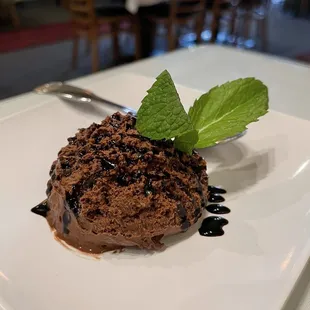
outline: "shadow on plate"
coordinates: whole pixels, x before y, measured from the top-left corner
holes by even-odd
[[[206,160],[208,165],[219,165],[222,167],[232,166],[237,164],[243,160],[247,155],[248,151],[246,147],[240,142],[235,141],[224,144],[220,144],[212,147],[199,150],[199,154]]]
[[[260,218],[265,218],[280,212],[284,212],[289,209],[294,210],[298,204],[302,204],[309,191],[309,183],[304,182],[305,178],[294,177],[296,178],[287,179],[277,184],[272,184],[272,182],[268,188],[264,188],[249,195],[245,195],[244,197],[240,197],[238,211],[242,212],[242,217],[247,220],[256,220]],[[305,209],[305,213],[303,219],[307,220],[307,215],[310,211],[309,207]],[[307,171],[308,176],[310,177],[310,171]],[[301,221],[300,226],[304,225]],[[265,203],[261,203],[263,199]]]
[[[243,191],[259,182],[261,180],[267,177],[267,176],[273,168],[274,158],[274,149],[263,150],[259,153],[251,152],[246,146],[239,142],[234,142],[202,150],[200,153],[211,167],[209,174],[209,183],[213,185],[220,186],[226,189],[229,194]]]

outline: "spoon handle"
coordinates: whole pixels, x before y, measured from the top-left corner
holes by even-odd
[[[130,112],[136,116],[136,112],[135,110],[105,99],[98,96],[92,92],[72,85],[59,82],[51,82],[38,87],[34,89],[34,92],[41,94],[49,94],[58,96],[64,98],[73,102],[84,103],[91,102],[91,101],[95,102],[99,102],[110,106],[116,109],[121,110],[127,113]]]
[[[88,98],[92,101],[103,103],[108,105],[112,107],[125,112],[126,113],[130,112],[131,113],[134,115],[138,114],[137,113],[135,110],[110,101],[102,98],[94,94],[90,94]]]

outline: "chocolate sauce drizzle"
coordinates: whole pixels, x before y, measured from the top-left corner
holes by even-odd
[[[190,224],[190,223],[187,218],[187,210],[183,207],[181,203],[180,202],[177,206],[177,212],[179,216],[181,219],[181,227],[182,231],[186,231],[189,228]]]
[[[210,185],[208,187],[208,191],[213,194],[224,194],[228,192],[225,189],[218,187]]]
[[[215,194],[211,192],[209,197],[208,201],[214,203],[220,203],[225,201],[225,198],[222,196],[218,194]]]
[[[63,219],[62,217],[63,227],[63,233],[65,234],[69,234],[70,232],[68,228],[68,224],[69,225],[71,221],[71,217],[70,212],[66,210],[65,212],[64,210]]]
[[[207,211],[214,214],[226,214],[230,213],[230,209],[227,207],[223,205],[219,204],[211,204],[206,207],[206,209]]]
[[[200,235],[205,236],[211,237],[222,236],[224,233],[223,226],[228,225],[228,220],[222,217],[216,216],[210,216],[204,219],[199,230]],[[219,194],[225,194],[226,190],[222,188],[210,185],[208,188],[210,195],[208,201],[214,203],[206,206],[206,210],[211,213],[216,214],[225,214],[230,213],[230,209],[223,205],[219,203],[225,201],[225,198]]]
[[[72,193],[66,192],[66,202],[68,206],[73,212],[76,217],[78,217],[80,209],[79,200],[80,190],[80,186],[78,185],[73,185],[72,188]]]
[[[155,193],[155,191],[153,187],[152,186],[152,179],[148,179],[145,186],[144,185],[144,190],[145,196],[148,196]]]
[[[47,216],[48,211],[50,211],[50,210],[47,204],[47,200],[45,200],[39,204],[31,209],[31,213],[32,212],[38,215],[45,217]]]
[[[200,235],[205,236],[211,237],[222,236],[224,233],[224,229],[223,231],[222,227],[228,224],[228,220],[227,220],[224,218],[215,216],[211,216],[204,219],[200,228],[199,227],[199,231]]]

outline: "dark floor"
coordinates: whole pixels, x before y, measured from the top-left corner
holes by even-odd
[[[0,99],[2,99],[28,91],[30,91],[36,86],[51,81],[62,80],[66,80],[82,76],[90,73],[90,61],[89,56],[85,52],[85,46],[81,46],[80,50],[79,65],[77,70],[70,69],[71,59],[71,50],[72,46],[70,41],[66,41],[55,44],[26,49],[12,53],[0,54]],[[281,3],[274,3],[269,14],[269,40],[268,53],[284,57],[294,58],[298,55],[305,53],[310,53],[310,22],[307,20],[294,18],[283,12]],[[68,13],[62,8],[55,5],[54,1],[48,0],[43,0],[39,1],[31,2],[19,8],[23,28],[33,26],[45,23],[53,23],[66,21],[69,17]],[[101,70],[112,66],[112,55],[111,42],[109,37],[103,37],[100,44],[101,64]],[[124,55],[130,55],[133,51],[133,40],[129,35],[120,34],[120,44]],[[165,52],[167,43],[160,34],[165,30],[159,29],[153,54],[159,54]],[[191,35],[186,35],[189,29],[186,29],[180,43],[186,46],[192,44]],[[222,23],[221,32],[218,38],[218,44],[225,41],[226,31],[225,18]],[[207,29],[203,34],[206,41],[209,37],[210,33]],[[0,26],[0,31],[6,30],[8,26]],[[253,48],[259,48],[259,41],[257,41]],[[249,40],[247,46],[251,46],[254,41]]]

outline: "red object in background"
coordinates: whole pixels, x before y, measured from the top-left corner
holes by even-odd
[[[306,54],[300,55],[296,57],[297,60],[302,61],[308,63],[310,63],[310,50],[308,54]]]
[[[0,33],[0,53],[10,52],[34,46],[55,43],[61,41],[70,39],[72,36],[72,28],[70,22],[66,22],[66,23],[42,25],[38,27],[34,28],[21,29],[7,32]]]
[[[6,32],[0,32],[0,53],[6,53],[15,51],[35,46],[51,44],[61,41],[68,40],[72,38],[73,33],[72,29],[71,22],[67,22],[63,23],[42,25],[35,28],[20,29],[18,30]],[[104,23],[101,27],[101,33],[106,35],[109,31],[109,24],[104,25]],[[126,29],[127,25],[123,24],[120,28]]]

